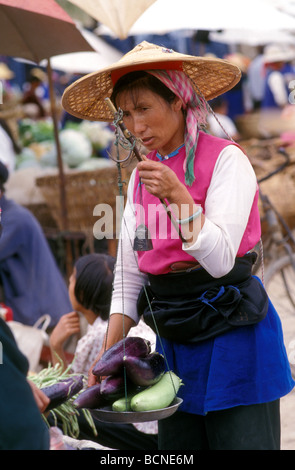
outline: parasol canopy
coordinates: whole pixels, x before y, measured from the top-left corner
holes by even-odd
[[[295,45],[295,35],[290,33],[286,31],[271,31],[256,30],[229,29],[219,32],[211,31],[209,36],[210,40],[227,44],[231,45],[240,44],[256,47],[254,46],[265,45],[273,42],[278,43],[289,44]]]
[[[122,39],[126,38],[131,27],[134,23],[147,8],[155,2],[155,0],[68,0],[95,19],[108,27],[118,38]]]
[[[86,29],[78,27],[80,31],[89,44],[93,47],[94,51],[72,52],[55,56],[50,58],[52,69],[62,71],[69,73],[87,74],[95,71],[112,64],[113,63],[118,61],[123,55],[120,51],[110,45],[105,41]]]
[[[40,1],[32,0],[0,0],[0,54],[23,58],[38,63],[43,59],[72,51],[91,51],[93,49],[77,28],[70,16],[53,0],[44,0]]]
[[[192,0],[155,0],[140,16],[128,30],[128,35],[165,34],[175,31],[186,30],[207,30],[209,31],[225,29],[234,29],[262,31],[295,31],[295,18],[286,12],[288,11],[283,12],[271,4],[269,0],[249,0],[241,2],[234,0],[208,0],[204,1]],[[105,34],[108,29],[104,26]],[[109,34],[113,33],[109,29]]]

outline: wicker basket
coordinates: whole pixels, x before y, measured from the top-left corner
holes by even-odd
[[[33,203],[31,204],[26,204],[25,207],[32,212],[35,217],[38,221],[43,229],[57,229],[57,225],[56,222],[52,216],[51,212],[46,203]]]
[[[283,113],[281,110],[269,110],[258,112],[254,112],[239,116],[234,119],[239,132],[244,139],[254,138],[267,139],[277,137],[285,132],[294,131],[295,125],[295,113],[291,107],[292,111]]]
[[[107,204],[111,206],[115,216],[116,202],[116,196],[119,196],[118,177],[118,171],[115,165],[114,168],[107,168],[91,171],[82,171],[65,174],[66,199],[68,230],[73,231],[92,232],[94,224],[96,220],[93,214],[94,209],[97,204]],[[49,208],[52,216],[56,222],[59,229],[63,229],[62,217],[60,199],[60,175],[48,176],[36,178],[36,184],[41,190]],[[127,183],[123,185],[123,194],[126,195],[127,184],[130,174],[130,170],[122,169],[122,180]]]

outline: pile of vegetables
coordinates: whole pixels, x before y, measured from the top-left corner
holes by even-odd
[[[70,372],[70,365],[64,372],[61,366],[57,363],[54,367],[50,365],[46,368],[42,369],[39,373],[30,375],[28,378],[50,398],[50,402],[47,408],[42,415],[49,428],[48,413],[53,417],[56,427],[59,421],[62,427],[63,434],[73,438],[77,438],[79,434],[79,427],[78,418],[79,412],[77,408],[74,404],[75,399],[77,398],[79,393],[85,387],[85,380],[83,375],[74,374]],[[98,435],[91,415],[87,409],[83,409],[82,411],[94,435]]]
[[[127,337],[106,350],[100,359],[92,369],[93,374],[104,379],[99,383],[82,391],[74,401],[75,407],[83,409],[96,409],[111,404],[113,411],[148,411],[161,409],[171,405],[182,383],[179,377],[171,371],[166,372],[164,356],[156,352],[151,352],[150,342],[140,337]]]
[[[19,134],[20,142],[23,147],[26,147],[33,143],[46,141],[53,140],[54,132],[52,119],[47,119],[35,121],[29,118],[26,118],[19,121],[18,126],[18,130]]]
[[[59,131],[59,136],[62,158],[65,164],[70,168],[92,169],[99,168],[111,162],[106,158],[101,158],[101,153],[110,146],[114,139],[114,133],[108,128],[107,123],[82,121],[79,123],[67,123],[64,128]],[[57,158],[56,145],[54,135],[53,123],[51,119],[35,120],[27,118],[20,121],[18,128],[20,144],[22,148],[22,152],[17,156],[16,169],[20,169],[30,167],[58,167]]]
[[[86,378],[82,375],[71,373],[71,365],[64,371],[60,364],[42,369],[39,373],[30,375],[29,379],[50,398],[50,403],[42,415],[49,428],[48,413],[53,417],[54,425],[62,428],[63,434],[77,439],[79,435],[79,428],[78,415],[83,413],[95,437],[97,433],[90,410],[111,406],[112,410],[118,412],[132,411],[137,412],[159,410],[168,407],[173,402],[182,383],[181,379],[174,373],[166,370],[164,356],[156,352],[151,352],[151,345],[149,341],[140,337],[134,337],[130,336],[120,341],[104,352],[93,368],[93,374],[104,379],[88,388]]]

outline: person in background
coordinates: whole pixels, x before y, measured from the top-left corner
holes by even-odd
[[[21,148],[15,140],[9,127],[4,119],[0,119],[0,162],[4,163],[10,173],[15,170],[16,160],[16,155],[20,152]]]
[[[46,88],[45,83],[45,74],[42,70],[34,67],[31,71],[30,76],[27,83],[25,84],[25,88],[23,94],[22,101],[21,101],[24,108],[25,113],[30,117],[34,119],[38,119],[45,118],[47,114],[45,104],[45,99],[47,98],[45,92]]]
[[[8,168],[0,161],[0,201],[2,234],[0,240],[0,281],[4,295],[3,302],[13,310],[13,319],[27,325],[33,325],[43,314],[51,314],[51,327],[55,326],[61,316],[71,310],[71,304],[68,297],[67,286],[57,265],[41,227],[32,213],[27,209],[5,197],[5,184],[9,177]]]
[[[290,82],[295,79],[295,67],[292,62],[295,58],[295,49],[276,45],[270,45],[265,48],[263,57],[265,69],[265,85],[261,108],[264,109],[278,109],[282,110],[289,105],[289,95],[290,91],[289,86]]]
[[[235,124],[232,119],[228,115],[228,105],[226,101],[222,97],[218,97],[210,101],[210,106],[214,113],[209,113],[207,119],[208,124],[210,132],[214,135],[221,138],[237,140],[240,138],[240,135]]]
[[[65,354],[64,345],[70,337],[81,333],[81,319],[87,323],[87,329],[78,342],[76,348],[71,368],[75,372],[87,375],[89,368],[102,346],[102,340],[106,331],[109,312],[109,308],[111,300],[114,264],[114,259],[106,254],[93,253],[80,257],[76,262],[69,280],[68,292],[72,307],[71,311],[62,316],[53,330],[50,336],[50,343],[51,355],[53,364],[60,363],[65,369],[68,365],[68,361]]]
[[[247,69],[250,62],[250,59],[246,56],[240,53],[234,53],[232,54],[225,55],[224,59],[237,66],[238,66],[241,71],[241,78],[238,84],[234,88],[229,90],[223,94],[223,98],[227,103],[227,115],[235,122],[238,117],[243,115],[250,110],[251,106],[248,87]]]
[[[95,358],[102,347],[103,340],[107,329],[113,285],[113,273],[115,262],[114,258],[106,254],[93,253],[81,257],[76,262],[69,283],[69,296],[74,310],[63,315],[50,335],[50,345],[53,364],[60,364],[65,369],[70,363],[72,373],[83,374],[87,377],[89,369]],[[133,425],[120,423],[110,424],[93,419],[99,435],[95,439],[82,413],[79,417],[80,439],[88,439],[108,447],[123,450],[134,450],[157,449],[157,422],[151,422]],[[73,360],[68,362],[63,345],[73,335],[80,333],[80,323],[81,315],[87,322],[88,326],[86,332],[80,339],[77,344]],[[132,336],[139,336],[149,340],[153,348],[155,347],[155,335],[151,329],[141,321],[138,326],[132,330]]]
[[[0,93],[1,108],[0,117],[0,159],[7,167],[10,173],[15,170],[16,156],[21,150],[20,146],[17,141],[15,134],[12,129],[12,119],[14,123],[13,128],[17,126],[17,112],[18,100],[16,97],[10,84],[10,80],[14,77],[14,72],[8,68],[8,67],[4,62],[0,62],[0,86],[1,84]]]
[[[264,93],[265,79],[264,64],[263,47],[259,47],[257,55],[252,59],[247,69],[248,87],[252,106],[251,107],[251,111],[256,111],[260,109]]]

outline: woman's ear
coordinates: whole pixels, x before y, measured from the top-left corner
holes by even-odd
[[[172,104],[173,110],[178,112],[179,111],[183,108],[183,101],[177,96],[176,95]]]

